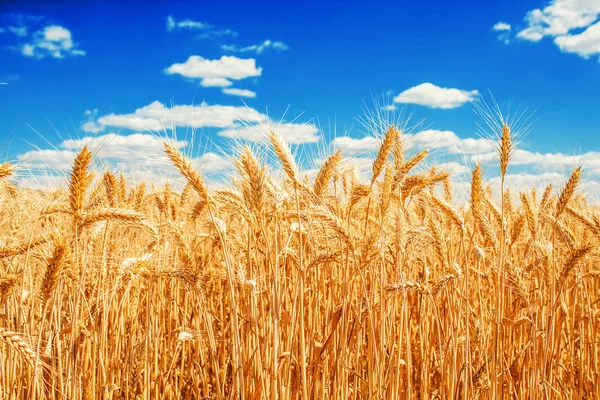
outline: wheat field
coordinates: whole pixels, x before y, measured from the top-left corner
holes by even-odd
[[[0,164],[0,399],[502,399],[600,399],[600,252],[600,212],[581,192],[582,168],[575,168],[563,187],[517,193],[506,190],[504,181],[514,148],[510,127],[505,124],[497,136],[496,147],[502,182],[499,192],[492,193],[479,164],[473,167],[467,203],[455,202],[449,174],[437,168],[419,168],[428,157],[427,149],[408,154],[401,131],[392,126],[384,133],[368,180],[359,180],[346,168],[340,150],[327,157],[314,179],[308,179],[301,171],[287,143],[271,132],[269,149],[278,159],[279,175],[259,152],[243,146],[235,158],[236,173],[229,188],[212,191],[188,158],[167,141],[163,150],[186,184],[182,189],[129,184],[124,176],[112,171],[92,171],[93,153],[85,147],[73,162],[67,190],[35,191],[19,188],[10,179],[18,166]]]

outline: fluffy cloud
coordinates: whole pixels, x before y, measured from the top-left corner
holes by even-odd
[[[61,147],[71,151],[78,151],[87,146],[94,152],[96,156],[103,158],[111,158],[125,160],[162,156],[163,152],[163,142],[164,138],[150,134],[136,133],[128,135],[122,135],[114,133],[109,133],[101,136],[90,136],[78,139],[70,139],[62,142]],[[188,141],[172,141],[173,144],[180,148],[187,145]]]
[[[26,26],[8,26],[7,29],[15,35],[20,37],[24,37],[28,35],[28,27]]]
[[[529,165],[534,164],[537,166],[547,167],[558,166],[574,166],[578,164],[585,164],[589,167],[600,167],[600,152],[590,152],[579,155],[568,155],[560,153],[545,153],[533,152],[525,150],[516,150],[510,162],[515,165]]]
[[[203,103],[197,106],[183,105],[168,107],[157,101],[138,109],[132,114],[111,114],[98,118],[97,122],[103,126],[119,127],[139,131],[160,131],[177,127],[191,127],[195,128],[206,127],[227,128],[235,126],[241,121],[252,123],[267,122],[267,116],[251,108],[220,105],[210,105]]]
[[[30,170],[38,169],[42,168],[60,171],[66,171],[70,168],[76,155],[75,152],[69,150],[47,149],[40,149],[38,150],[32,150],[18,156],[19,164],[19,168]]]
[[[90,121],[88,122],[87,122],[82,125],[82,129],[84,132],[91,133],[97,133],[101,132],[104,128],[104,126],[94,121]]]
[[[207,152],[197,158],[193,159],[193,164],[202,172],[207,174],[220,172],[225,171],[232,169],[235,165],[233,161],[228,159],[225,157],[212,152]]]
[[[373,137],[369,136],[360,139],[356,139],[348,137],[339,137],[335,138],[332,142],[333,147],[341,149],[345,152],[349,154],[366,153],[374,152],[378,150],[380,146],[380,141]]]
[[[32,150],[18,156],[18,167],[23,172],[18,179],[19,186],[41,189],[57,187],[68,181],[68,173],[71,169],[76,155],[84,146],[88,146],[93,153],[96,165],[101,169],[108,167],[112,170],[125,173],[128,178],[135,182],[145,181],[160,184],[178,177],[177,172],[163,152],[163,140],[168,140],[180,149],[186,147],[189,142],[148,134],[136,133],[129,135],[122,135],[114,133],[109,133],[104,135],[65,140],[56,149],[40,149]]]
[[[239,80],[251,77],[261,76],[262,72],[262,68],[256,66],[256,60],[251,58],[249,59],[241,59],[234,56],[223,56],[219,59],[211,60],[195,55],[189,57],[185,63],[176,63],[167,68],[165,72],[170,75],[177,74],[188,78],[197,79],[201,79],[201,86],[214,86],[225,87],[231,85],[231,80]]]
[[[268,117],[252,108],[243,106],[209,105],[205,103],[196,106],[188,105],[176,105],[168,107],[157,101],[140,108],[129,114],[110,114],[97,118],[93,126],[102,130],[108,127],[122,128],[137,131],[162,131],[182,127],[201,128],[206,127],[221,128],[219,135],[224,137],[254,141],[263,141],[270,130],[279,132],[284,139],[292,143],[309,143],[318,141],[318,129],[312,124],[289,123],[289,124],[270,121]]]
[[[598,18],[600,14],[600,2],[596,0],[552,0],[545,8],[530,10],[525,17],[526,27],[517,33],[517,37],[527,41],[538,42],[547,37],[554,38],[555,43],[561,51],[574,53],[586,58],[592,55],[600,55],[600,22]]]
[[[475,100],[479,93],[476,89],[471,91],[452,88],[446,88],[440,87],[428,82],[409,88],[394,98],[394,102],[399,103],[405,103],[422,105],[432,108],[450,109],[459,107],[468,102]]]
[[[281,51],[288,50],[289,46],[284,43],[279,41],[272,41],[268,39],[261,43],[244,47],[239,47],[235,45],[222,45],[221,48],[226,51],[235,52],[254,52],[258,54],[262,53],[268,49],[272,49]]]
[[[77,153],[86,145],[97,157],[109,160],[132,161],[166,159],[163,153],[163,142],[164,138],[150,134],[136,133],[128,135],[122,135],[114,133],[109,133],[101,136],[89,136],[77,139],[70,139],[63,141],[57,149],[43,149],[31,150],[17,157],[21,168],[42,168],[60,170],[69,170]],[[179,148],[185,147],[189,142],[166,139]]]
[[[510,40],[510,35],[512,28],[510,24],[503,22],[497,22],[492,28],[493,31],[498,32],[497,39],[505,43],[506,44],[508,44]]]
[[[454,132],[447,130],[442,131],[430,129],[413,134],[404,135],[408,148],[418,148],[441,149],[449,153],[461,155],[468,154],[472,154],[493,151],[493,145],[489,140],[481,138],[459,138]]]
[[[166,30],[170,31],[182,29],[193,30],[207,30],[212,28],[212,25],[204,22],[194,21],[189,19],[181,20],[177,21],[173,16],[169,15],[167,18],[166,26]]]
[[[404,134],[403,139],[406,149],[430,149],[443,150],[445,153],[457,155],[476,154],[489,152],[493,150],[493,145],[489,140],[481,138],[460,138],[454,132],[447,130],[442,131],[438,130],[429,129],[412,134]],[[341,137],[335,138],[332,142],[333,148],[340,148],[345,152],[351,154],[377,152],[382,142],[374,137],[368,136],[361,139],[356,139],[348,137]]]
[[[245,97],[250,98],[254,98],[256,97],[256,93],[250,90],[244,89],[231,88],[227,88],[222,90],[223,93],[226,94],[234,96]]]
[[[169,32],[180,30],[199,31],[204,31],[196,36],[197,39],[210,39],[225,36],[238,36],[237,32],[230,29],[217,29],[212,25],[205,22],[195,21],[190,19],[178,20],[171,15],[168,15],[166,22],[166,30]]]
[[[503,22],[499,22],[495,24],[492,29],[495,31],[510,31],[511,29],[511,25],[507,23]]]
[[[232,85],[233,83],[229,80],[225,78],[221,77],[208,77],[210,78],[205,78],[201,80],[201,85],[205,87],[227,87]]]
[[[216,30],[211,30],[200,34],[195,37],[198,39],[212,39],[227,36],[231,36],[233,37],[238,36],[238,32],[235,31],[230,29],[214,29]]]
[[[49,25],[34,34],[31,41],[18,47],[23,56],[41,59],[49,56],[53,58],[62,59],[68,56],[80,56],[85,55],[85,51],[78,48],[78,45],[73,42],[70,30],[62,26],[56,25]]]
[[[535,9],[528,12],[525,18],[528,27],[522,30],[517,34],[520,38],[531,41],[539,41],[545,36],[556,36],[565,35],[575,29],[587,27],[595,21],[600,13],[600,3],[596,0],[552,0],[549,5],[543,9]]]
[[[269,131],[277,132],[286,142],[297,144],[304,143],[311,143],[318,142],[319,138],[317,134],[319,131],[317,127],[311,124],[289,123],[281,123],[269,121],[265,123],[261,123],[254,125],[246,125],[242,127],[232,128],[221,131],[219,135],[227,138],[238,139],[256,142],[263,142],[268,140]]]
[[[7,32],[10,32],[14,35],[20,37],[24,37],[28,36],[30,28],[30,24],[38,22],[45,19],[45,17],[26,14],[12,13],[2,14],[3,19],[6,23],[5,27],[0,27],[0,34]]]
[[[98,133],[104,130],[104,126],[95,121],[97,117],[98,111],[96,108],[91,110],[86,110],[84,114],[86,122],[82,124],[81,128],[84,132],[89,133]]]
[[[565,52],[576,53],[582,57],[587,58],[592,55],[600,54],[600,21],[588,28],[580,34],[557,36],[554,41],[561,51]]]
[[[510,161],[510,165],[519,166],[533,165],[538,168],[546,170],[559,168],[560,169],[571,168],[578,165],[582,165],[587,169],[593,172],[600,171],[600,152],[595,151],[584,153],[580,155],[569,155],[561,153],[544,153],[528,151],[529,150],[516,149],[513,154]],[[497,154],[491,152],[471,156],[471,160],[474,162],[478,161],[497,162]]]
[[[471,169],[463,164],[453,161],[449,162],[436,164],[435,165],[438,170],[447,172],[452,175],[459,175],[469,173],[471,172]]]

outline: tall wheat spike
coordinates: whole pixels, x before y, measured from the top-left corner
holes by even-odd
[[[560,194],[556,206],[556,210],[553,217],[557,218],[563,213],[580,182],[582,171],[581,167],[577,167],[572,173],[564,188]]]
[[[69,190],[69,202],[72,214],[77,223],[82,217],[85,194],[87,188],[91,180],[91,175],[88,171],[92,158],[92,154],[89,150],[87,146],[85,146],[76,157],[73,168],[71,172]]]
[[[203,180],[196,170],[193,167],[190,160],[182,155],[180,151],[173,145],[165,141],[163,144],[166,154],[172,162],[196,192],[201,199],[208,202],[208,192]]]
[[[339,149],[324,162],[319,171],[315,179],[313,186],[313,190],[316,196],[320,196],[328,184],[335,172],[335,170],[342,157],[341,153],[341,149]]]
[[[372,167],[372,171],[371,186],[376,181],[382,171],[386,161],[387,161],[388,157],[392,150],[394,145],[397,141],[399,131],[392,125],[385,135],[377,155],[373,163]]]
[[[282,163],[284,171],[288,177],[295,185],[298,184],[298,168],[289,147],[286,142],[284,142],[280,135],[272,131],[271,131],[269,135],[270,140],[273,147],[277,156]]]

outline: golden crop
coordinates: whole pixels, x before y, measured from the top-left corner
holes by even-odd
[[[343,157],[339,151],[327,158],[313,181],[302,175],[287,144],[272,132],[270,142],[286,176],[275,179],[263,161],[247,147],[242,148],[235,164],[239,173],[229,189],[210,191],[190,160],[166,142],[165,153],[188,183],[180,193],[168,186],[151,190],[142,184],[133,187],[107,170],[98,180],[89,172],[93,154],[85,147],[74,160],[68,191],[36,192],[18,188],[9,181],[13,166],[0,164],[0,399],[205,399],[317,399],[600,398],[600,265],[600,213],[577,192],[582,169],[575,169],[562,190],[521,193],[518,203],[503,185],[513,148],[508,125],[499,133],[497,146],[502,180],[501,193],[491,194],[478,164],[473,171],[468,205],[459,208],[453,202],[449,175],[441,170],[417,168],[427,156],[426,149],[406,159],[401,132],[392,126],[384,136],[369,179],[363,183],[342,167]]]

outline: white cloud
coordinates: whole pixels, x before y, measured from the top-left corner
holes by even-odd
[[[440,130],[429,129],[412,134],[405,134],[402,136],[406,149],[438,149],[450,154],[458,155],[473,154],[489,152],[493,150],[493,145],[489,140],[481,138],[460,138],[454,132],[447,130],[442,131]],[[333,148],[340,148],[344,151],[350,154],[367,153],[379,151],[381,141],[372,136],[368,136],[361,139],[356,139],[348,137],[341,137],[335,138],[332,142]]]
[[[114,133],[110,133],[99,136],[89,136],[77,139],[70,139],[63,141],[57,149],[40,149],[32,150],[18,156],[20,168],[30,169],[35,168],[41,168],[50,170],[63,171],[71,169],[73,161],[80,150],[86,146],[93,152],[95,157],[111,160],[131,162],[139,166],[141,161],[145,160],[153,164],[161,160],[163,163],[167,160],[163,152],[163,144],[164,138],[150,134],[136,133],[128,135],[122,135]],[[186,141],[170,141],[178,148],[184,147],[189,143]]]
[[[365,178],[365,175],[369,173],[372,169],[374,159],[367,157],[355,157],[351,156],[342,158],[340,165],[340,169],[346,171],[350,170],[354,170],[360,175],[361,179]]]
[[[95,121],[98,113],[98,109],[93,109],[91,110],[85,110],[84,114],[86,122],[82,124],[82,131],[89,133],[98,133],[104,130],[104,126]]]
[[[435,164],[436,169],[440,171],[444,171],[449,173],[451,175],[458,175],[472,172],[471,169],[463,164],[456,162],[452,161],[448,162],[439,164]]]
[[[244,47],[241,48],[235,45],[222,45],[221,48],[226,51],[235,52],[254,52],[258,54],[262,53],[267,49],[272,49],[281,51],[288,50],[289,46],[283,42],[277,41],[272,41],[268,39],[261,43]]]
[[[94,122],[103,129],[107,127],[115,127],[129,129],[136,131],[161,131],[178,127],[188,127],[197,128],[208,127],[221,128],[219,135],[224,137],[254,141],[261,141],[268,137],[268,132],[272,130],[278,132],[283,138],[291,143],[307,143],[319,141],[318,130],[313,124],[289,123],[281,123],[270,121],[266,115],[246,106],[209,105],[205,103],[196,106],[188,105],[175,105],[168,107],[157,101],[140,108],[129,114],[109,114],[98,118]]]
[[[256,97],[256,93],[250,90],[244,89],[232,88],[222,89],[222,93],[234,96],[245,97],[250,98],[254,98]]]
[[[587,59],[591,55],[600,54],[600,22],[597,23],[589,27],[580,34],[559,36],[554,39],[554,41],[561,51],[575,53]]]
[[[498,32],[497,39],[505,43],[505,44],[509,44],[510,40],[510,36],[512,28],[510,24],[501,21],[497,23],[492,27],[492,31]]]
[[[343,149],[341,150],[350,154],[365,153],[375,152],[379,149],[381,142],[374,137],[369,136],[359,139],[348,137],[339,137],[335,138],[332,142],[333,147]]]
[[[86,145],[98,157],[112,159],[126,160],[163,157],[163,144],[164,138],[150,134],[139,133],[135,133],[128,135],[122,135],[114,133],[110,133],[100,136],[90,136],[77,139],[64,140],[60,147],[72,151],[79,151]],[[188,141],[172,141],[173,144],[179,148],[186,146]]]
[[[238,36],[237,32],[230,29],[215,29],[214,26],[208,23],[189,19],[179,20],[175,19],[172,15],[168,15],[166,22],[166,30],[170,32],[178,30],[205,31],[195,36],[198,39],[210,39],[225,36]]]
[[[181,20],[177,21],[173,16],[169,15],[167,18],[166,26],[166,30],[171,31],[180,29],[197,30],[207,30],[212,28],[212,25],[204,22],[194,21],[189,19]]]
[[[93,133],[97,133],[101,132],[104,128],[104,126],[94,121],[90,121],[88,122],[87,122],[82,125],[82,129],[84,132]]]
[[[569,155],[561,153],[544,153],[528,151],[529,150],[516,149],[511,157],[509,165],[518,166],[534,165],[538,168],[547,170],[548,169],[557,168],[562,169],[567,168],[571,168],[578,165],[582,165],[587,169],[594,171],[600,168],[600,152],[593,151],[577,155]],[[471,156],[471,161],[492,161],[497,162],[497,153],[484,153]]]
[[[132,184],[143,182],[161,185],[169,181],[181,182],[181,176],[164,153],[163,140],[168,140],[185,153],[189,142],[161,137],[150,134],[136,133],[128,135],[110,133],[100,136],[65,140],[55,149],[42,149],[32,150],[18,156],[20,173],[16,180],[20,186],[35,189],[52,189],[64,186],[68,179],[68,175],[77,154],[84,146],[88,146],[94,155],[94,172],[103,171],[106,167],[117,173],[124,173],[128,181]],[[213,188],[215,180],[222,181],[223,172],[234,169],[234,163],[229,157],[211,152],[207,152],[195,158],[191,158],[194,165],[203,175],[209,187]]]
[[[519,32],[518,36],[526,40],[535,41],[539,41],[545,36],[553,36],[564,35],[575,29],[587,27],[595,21],[600,13],[600,3],[596,0],[553,0],[543,10],[537,9],[528,12],[525,18],[528,27]]]
[[[592,55],[600,54],[600,22],[598,18],[600,14],[600,0],[552,0],[545,8],[530,10],[525,17],[526,27],[516,34],[521,39],[537,43],[546,37],[552,37],[561,51],[574,53],[586,58]]]
[[[0,82],[0,85],[8,85],[8,82]]]
[[[23,44],[19,47],[21,54],[27,57],[31,57],[40,59],[48,56],[59,59],[63,59],[67,56],[76,56],[85,55],[85,51],[81,50],[72,40],[71,33],[67,28],[57,25],[49,25],[34,34],[31,42]]]
[[[315,125],[298,123],[282,123],[270,121],[268,122],[247,126],[230,128],[219,132],[219,136],[256,142],[268,141],[268,136],[270,131],[276,132],[287,142],[295,144],[306,143],[314,143],[319,141],[318,129]]]
[[[39,149],[41,150],[32,150],[18,156],[19,163],[19,167],[25,169],[33,169],[42,168],[61,171],[69,170],[77,153],[70,150],[47,149],[47,150]]]
[[[207,152],[197,158],[193,159],[193,164],[199,168],[201,172],[208,173],[220,172],[232,169],[234,165],[233,161],[212,152]]]
[[[215,30],[211,30],[200,34],[195,37],[198,39],[210,39],[227,36],[231,36],[234,37],[239,35],[236,31],[229,29],[217,29]]]
[[[172,65],[164,71],[168,74],[178,74],[187,78],[202,79],[201,86],[218,86],[222,87],[231,85],[231,80],[239,80],[251,77],[261,76],[262,72],[262,68],[256,66],[256,60],[251,58],[249,59],[241,59],[234,56],[223,56],[219,59],[210,60],[196,55],[189,57],[185,63],[177,63]]]
[[[221,77],[208,77],[210,78],[206,78],[202,79],[201,84],[204,87],[227,87],[232,85],[234,83],[229,80],[225,78]]]
[[[493,145],[489,140],[481,138],[460,138],[454,132],[447,130],[442,131],[438,130],[429,129],[417,133],[404,135],[405,140],[409,148],[414,148],[443,149],[449,153],[461,155],[488,152],[493,150]]]
[[[28,26],[9,26],[8,29],[11,32],[15,35],[20,37],[24,37],[28,35]]]
[[[170,180],[177,179],[179,175],[164,153],[163,148],[163,138],[148,134],[137,133],[125,136],[113,133],[99,136],[65,140],[55,149],[42,149],[32,150],[18,156],[18,165],[22,173],[17,177],[17,181],[20,186],[35,189],[53,189],[64,185],[68,180],[68,173],[71,169],[76,155],[86,144],[94,154],[94,165],[101,170],[108,168],[118,173],[123,172],[131,183],[146,181],[156,184],[163,184]],[[186,141],[170,141],[179,148],[188,145]]]
[[[19,187],[20,187],[32,190],[54,190],[59,188],[66,189],[68,185],[68,181],[66,176],[58,176],[46,174],[36,174],[34,175],[23,176],[18,179],[18,183]]]
[[[530,190],[534,188],[545,188],[548,184],[552,184],[555,188],[561,188],[569,177],[564,174],[556,172],[547,172],[539,174],[522,173],[510,174],[506,174],[505,181],[508,187],[517,189],[518,190]],[[500,178],[492,178],[490,182],[492,184],[499,185],[500,181]]]
[[[511,29],[511,25],[507,23],[503,22],[499,22],[495,24],[492,29],[495,31],[510,31]]]
[[[446,88],[440,87],[428,82],[426,82],[419,85],[409,88],[394,98],[394,102],[399,103],[405,103],[422,105],[432,108],[450,109],[460,107],[466,103],[474,100],[480,93],[476,90],[471,91],[452,88]]]
[[[160,131],[174,127],[191,127],[195,128],[206,127],[227,128],[236,126],[241,121],[252,123],[267,122],[267,116],[251,108],[220,105],[209,105],[205,103],[196,106],[188,105],[177,105],[168,107],[157,101],[138,109],[132,114],[111,114],[98,118],[97,122],[101,125],[124,128],[140,131]]]

